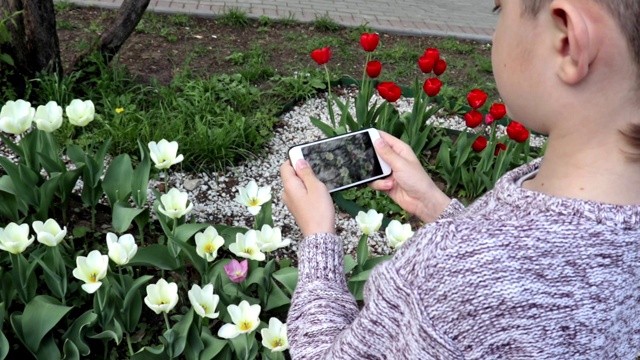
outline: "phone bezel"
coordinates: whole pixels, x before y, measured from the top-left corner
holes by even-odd
[[[320,143],[331,141],[342,138],[348,137],[366,132],[370,138],[373,145],[376,140],[380,138],[380,134],[378,130],[374,128],[367,128],[369,129],[364,129],[319,140],[296,145],[289,148],[288,152],[291,163],[294,168],[297,161],[304,158],[302,151],[303,148]],[[331,193],[343,190],[389,176],[392,172],[391,168],[379,155],[374,146],[374,152],[380,165],[382,171],[381,175],[369,178],[343,186],[328,190]]]

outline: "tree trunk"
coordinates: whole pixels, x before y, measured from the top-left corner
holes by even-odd
[[[15,65],[14,73],[30,78],[40,71],[61,71],[60,62],[59,42],[56,29],[56,24],[53,1],[49,0],[0,0],[0,11],[5,11],[10,15],[22,10],[20,15],[14,18],[16,23],[9,21],[7,25],[11,38],[11,43],[3,44],[0,51],[12,57]]]
[[[117,18],[110,28],[101,35],[100,39],[95,48],[91,49],[90,52],[86,52],[79,55],[75,58],[71,66],[72,72],[81,70],[91,63],[88,58],[91,52],[98,52],[101,56],[105,64],[110,62],[124,44],[125,42],[135,29],[145,12],[151,0],[124,0],[119,9]]]

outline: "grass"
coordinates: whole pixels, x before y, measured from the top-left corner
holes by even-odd
[[[327,32],[335,32],[341,29],[341,26],[334,21],[328,14],[320,16],[316,16],[316,17],[313,23],[314,27],[315,28],[320,31]]]
[[[240,9],[236,7],[232,7],[230,8],[224,8],[219,20],[223,24],[238,27],[244,27],[249,24],[249,20],[246,11]]]

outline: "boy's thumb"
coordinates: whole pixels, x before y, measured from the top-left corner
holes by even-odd
[[[399,163],[403,160],[384,139],[381,138],[376,141],[374,145],[376,149],[376,151],[385,162],[393,169],[398,167]]]
[[[312,180],[317,180],[313,171],[306,160],[302,159],[301,159],[297,161],[295,168],[296,169],[296,173],[302,180],[305,184]]]

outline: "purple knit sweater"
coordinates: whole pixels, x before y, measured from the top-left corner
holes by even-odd
[[[401,247],[391,261],[379,265],[372,272],[365,288],[365,306],[360,310],[347,288],[343,271],[343,244],[338,236],[317,233],[305,239],[299,249],[299,281],[287,319],[292,359],[634,359],[640,352],[640,206],[619,206],[551,196],[523,189],[518,182],[539,167],[540,159],[508,173],[499,180],[494,189],[466,208],[454,199],[438,222],[426,225]]]

